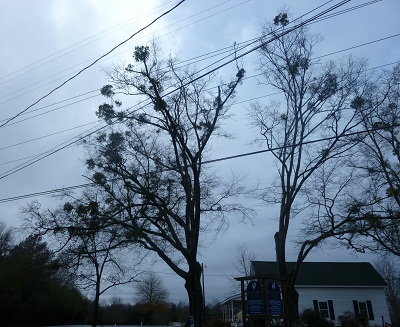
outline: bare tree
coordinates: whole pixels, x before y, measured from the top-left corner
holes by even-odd
[[[97,115],[110,124],[111,131],[102,133],[95,139],[88,142],[89,153],[88,166],[92,173],[90,179],[107,194],[107,201],[116,214],[109,222],[121,226],[130,238],[138,242],[146,249],[153,251],[178,275],[184,280],[189,299],[190,312],[197,326],[203,325],[203,298],[201,284],[201,266],[197,259],[198,247],[203,233],[220,230],[228,213],[238,213],[245,216],[247,212],[243,206],[234,202],[233,197],[244,192],[236,180],[225,183],[203,165],[212,135],[228,136],[221,128],[222,121],[228,117],[229,104],[245,72],[241,68],[232,82],[215,88],[216,94],[209,89],[214,76],[200,78],[189,68],[180,67],[173,58],[164,60],[157,46],[153,43],[151,47],[144,46],[136,47],[133,56],[135,63],[122,67],[112,67],[107,70],[111,84],[103,87],[102,92],[111,101],[100,106]],[[140,102],[135,110],[118,111],[122,103],[120,99],[124,94],[129,103],[131,95]]]
[[[138,294],[138,302],[152,305],[159,304],[163,304],[167,302],[169,293],[162,280],[162,279],[153,272],[149,272],[151,273],[146,274],[145,278],[138,282],[136,289]]]
[[[68,265],[78,279],[78,286],[84,290],[95,290],[92,320],[92,327],[97,325],[100,296],[113,287],[130,283],[135,280],[137,274],[132,267],[140,265],[141,258],[139,251],[129,260],[125,260],[127,245],[132,248],[134,244],[126,242],[124,235],[117,227],[108,225],[107,212],[105,201],[101,200],[91,192],[86,192],[79,198],[64,203],[58,210],[43,210],[38,202],[31,203],[25,210],[29,223],[36,231],[53,239],[53,244],[57,241],[59,251],[63,251],[64,257],[68,257]]]
[[[393,326],[400,326],[400,272],[399,274],[400,269],[399,264],[394,260],[398,257],[394,256],[386,255],[381,257],[374,265],[376,269],[384,279],[388,285],[385,290],[387,303],[388,303],[390,315]]]
[[[235,244],[235,247],[236,251],[234,255],[233,267],[235,272],[241,276],[250,276],[251,266],[251,262],[255,260],[255,254],[254,252],[250,250],[249,245],[248,243],[237,243],[239,244]]]
[[[365,132],[360,138],[357,154],[350,163],[351,167],[358,170],[351,187],[351,192],[342,207],[337,210],[340,215],[350,214],[358,219],[354,225],[354,232],[345,239],[346,244],[360,251],[370,250],[381,252],[388,252],[400,257],[400,65],[396,65],[393,69],[384,71],[370,82],[368,91],[358,95],[353,101],[352,106],[361,119]]]
[[[304,25],[293,31],[265,44],[260,51],[260,70],[263,74],[264,82],[282,92],[282,99],[273,100],[269,104],[253,103],[250,114],[253,125],[258,128],[261,135],[260,142],[266,144],[277,164],[278,176],[262,195],[262,199],[269,205],[279,205],[278,230],[275,235],[276,256],[282,284],[283,303],[288,325],[298,320],[298,296],[294,287],[298,271],[302,262],[310,251],[322,241],[333,235],[333,230],[323,231],[316,237],[306,240],[300,250],[294,270],[288,271],[286,262],[287,240],[292,220],[302,212],[306,212],[311,204],[306,201],[307,185],[313,175],[320,170],[323,165],[346,155],[356,142],[345,135],[356,130],[360,123],[355,113],[348,109],[352,100],[361,91],[365,62],[346,58],[337,63],[330,61],[325,63],[313,58],[313,48],[321,41],[321,37],[310,33],[308,27]],[[274,24],[268,24],[263,27],[263,35],[277,35],[277,26],[284,31],[289,23],[286,13],[275,16]]]
[[[400,256],[400,194],[399,190],[400,180],[399,126],[400,120],[399,102],[400,96],[400,68],[398,64],[394,69],[375,74],[367,81],[363,90],[353,99],[350,106],[362,123],[362,131],[353,137],[357,144],[353,151],[352,156],[334,165],[341,166],[336,172],[331,169],[330,174],[319,175],[314,190],[319,190],[319,195],[309,197],[309,201],[319,205],[316,215],[320,226],[329,224],[333,221],[343,221],[343,234],[334,235],[346,246],[352,248],[359,252],[372,251],[385,254],[389,253]],[[305,229],[308,233],[319,234],[309,224]]]
[[[233,260],[232,265],[233,269],[233,273],[231,277],[229,277],[230,286],[232,293],[236,294],[240,292],[240,284],[233,278],[237,277],[250,276],[251,262],[255,260],[255,256],[254,252],[250,250],[248,243],[236,243],[235,246],[235,251],[233,255]]]
[[[6,255],[7,255],[13,245],[13,234],[12,229],[7,227],[7,226],[4,222],[0,221],[0,258],[2,258]]]

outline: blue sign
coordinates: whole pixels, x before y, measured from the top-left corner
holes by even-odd
[[[283,314],[283,304],[281,298],[281,294],[279,285],[275,282],[272,281],[268,283],[268,290],[267,288],[268,296],[268,313],[271,315],[279,315],[279,316]]]
[[[247,286],[247,296],[248,314],[251,315],[260,315],[264,314],[263,296],[262,287],[260,283],[256,281],[251,281]]]

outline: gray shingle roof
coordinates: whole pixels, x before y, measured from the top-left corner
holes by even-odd
[[[387,286],[384,280],[371,264],[367,262],[303,262],[300,267],[300,268],[297,280],[295,284],[299,286],[303,285],[316,286]],[[277,262],[256,261],[252,261],[252,265],[255,275],[272,275],[271,279],[277,278],[279,276]],[[295,263],[291,262],[288,262],[289,271],[293,269]]]

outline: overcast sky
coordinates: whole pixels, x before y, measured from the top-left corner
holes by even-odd
[[[258,37],[262,22],[273,19],[286,2],[269,0],[186,0],[183,4],[106,57],[0,129],[0,219],[13,226],[20,225],[20,207],[35,199],[46,205],[52,201],[49,197],[39,196],[4,202],[9,198],[86,183],[83,149],[75,144],[66,146],[91,130],[100,126],[94,112],[103,101],[98,90],[107,83],[102,69],[110,64],[129,63],[134,46],[145,44],[156,35],[166,52],[178,53],[183,61]],[[1,0],[0,4],[1,18],[0,77],[0,125],[24,110],[82,69],[145,26],[165,11],[177,4],[177,0],[160,1],[152,0]],[[371,68],[394,63],[400,59],[400,39],[399,0],[371,1],[370,5],[312,24],[311,31],[322,35],[325,40],[316,47],[316,55],[329,59],[337,59],[350,54],[368,59]],[[275,208],[255,207],[257,214],[254,218],[254,225],[240,223],[232,218],[229,229],[213,242],[206,242],[201,249],[199,260],[206,265],[205,281],[207,302],[224,299],[229,293],[228,278],[231,274],[235,243],[247,242],[258,260],[274,260],[273,235],[277,227]],[[211,155],[215,158],[244,153],[255,150],[249,143],[254,138],[256,131],[250,129],[245,117],[251,99],[264,96],[267,102],[271,90],[257,84],[255,62],[257,57],[255,53],[244,57],[243,64],[248,78],[238,90],[237,103],[232,109],[235,114],[226,129],[236,135],[236,139],[216,142]],[[246,175],[249,181],[267,181],[275,171],[268,153],[216,164],[214,168],[222,172],[231,171]],[[337,261],[369,261],[374,259],[368,255],[356,255],[346,250],[331,250],[326,248],[312,254],[308,260]],[[158,272],[170,289],[170,301],[187,301],[183,281],[173,275],[166,266],[159,265]],[[324,3],[320,0],[289,0],[286,4],[294,17],[300,17]],[[235,66],[228,66],[219,71],[225,80],[234,74]],[[365,4],[366,0],[353,0],[341,7],[337,11]],[[133,297],[132,290],[127,289],[124,293],[110,292],[110,296],[122,296],[129,302]],[[328,1],[326,6],[306,16],[307,18],[341,1]],[[194,64],[199,70],[209,64],[211,60]],[[294,259],[294,251],[289,254],[289,259]],[[222,59],[220,54],[213,61]],[[61,148],[55,153],[41,158]]]

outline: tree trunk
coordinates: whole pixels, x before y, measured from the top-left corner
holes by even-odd
[[[282,294],[283,306],[284,310],[285,322],[285,327],[290,327],[294,325],[299,321],[298,304],[298,294],[294,286],[294,282],[290,272],[288,274],[285,252],[285,241],[286,240],[282,239],[281,233],[277,232],[274,237],[275,237],[276,255],[280,278],[281,278]]]
[[[96,288],[95,293],[94,305],[93,309],[92,322],[92,327],[96,327],[97,326],[98,312],[99,307],[100,289],[100,276],[97,276]]]
[[[196,260],[193,264],[189,264],[189,269],[188,276],[185,283],[185,287],[187,291],[189,300],[189,315],[193,317],[194,321],[195,327],[205,327],[204,315],[203,296],[201,282],[201,275],[202,271],[201,266]]]
[[[286,279],[281,281],[282,290],[283,304],[285,320],[285,327],[289,327],[294,326],[299,322],[298,301],[299,296],[293,284],[290,280]],[[281,278],[287,278],[282,276],[281,276]]]
[[[288,294],[287,303],[287,318],[290,326],[292,326],[299,322],[298,303],[298,294],[294,286],[290,281],[287,285],[287,296]]]

